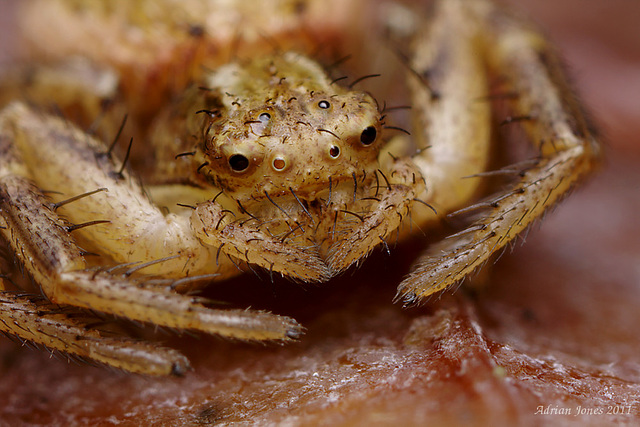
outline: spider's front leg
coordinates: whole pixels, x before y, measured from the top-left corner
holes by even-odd
[[[359,200],[355,200],[352,209],[358,210],[358,206],[362,211],[362,215],[358,215],[360,222],[355,226],[346,224],[342,227],[348,230],[342,238],[340,232],[330,232],[326,234],[337,236],[328,251],[328,263],[336,273],[341,272],[365,258],[373,248],[381,243],[389,248],[387,241],[395,231],[400,233],[400,228],[404,221],[414,221],[411,217],[413,212],[418,211],[411,208],[419,195],[425,191],[424,179],[421,173],[410,160],[392,157],[390,162],[388,158],[388,153],[382,153],[381,165],[385,165],[385,172],[376,171],[376,184],[370,185],[368,189],[369,193],[361,195]],[[376,203],[366,203],[371,201]]]
[[[214,201],[210,201],[198,204],[191,217],[192,226],[195,233],[202,242],[217,248],[222,252],[236,259],[260,266],[270,272],[277,272],[295,280],[301,280],[307,282],[319,282],[328,280],[331,276],[331,271],[322,259],[314,245],[303,248],[287,242],[285,238],[277,237],[270,233],[259,218],[255,217],[235,218],[235,213],[224,208]],[[289,226],[292,235],[298,233],[304,234],[304,226],[294,224]]]
[[[188,218],[163,214],[144,195],[141,188],[106,155],[101,144],[63,120],[39,113],[18,102],[7,107],[0,115],[0,231],[18,260],[53,302],[112,314],[130,319],[178,329],[191,329],[243,339],[287,340],[300,334],[300,328],[294,320],[265,313],[236,310],[216,310],[206,307],[200,299],[178,294],[170,288],[197,274],[228,276],[233,265],[215,263],[215,248],[205,248],[190,231]],[[51,340],[51,334],[56,335],[54,321],[45,328],[39,328],[28,300],[0,303],[0,326],[4,331],[64,351],[73,353],[132,371],[159,374],[183,371],[184,359],[171,352],[155,352],[149,347],[128,345],[132,342],[120,342],[120,353],[113,351],[107,355],[62,339]],[[133,262],[160,279],[161,285],[132,271],[117,275],[106,270],[88,269],[84,258],[86,254],[77,244],[72,234],[84,231],[82,240],[119,262]],[[39,188],[55,189],[86,197],[53,203]],[[59,337],[71,336],[63,330],[77,326],[72,320],[60,321]],[[24,323],[17,324],[16,304],[22,307]],[[67,208],[64,213],[74,224],[61,217],[57,210]],[[88,333],[81,336],[88,342],[97,338]],[[139,357],[144,350],[147,356]]]
[[[482,162],[468,163],[466,155],[488,150],[488,114],[479,111],[488,109],[488,90],[486,84],[471,88],[470,83],[485,75],[485,68],[504,77],[513,96],[513,116],[525,118],[524,127],[532,144],[539,149],[539,156],[532,160],[528,168],[516,168],[514,175],[519,179],[502,193],[471,208],[484,210],[482,217],[470,227],[431,250],[399,287],[398,298],[409,304],[418,302],[425,297],[459,282],[512,240],[555,203],[577,182],[594,168],[599,154],[599,146],[588,125],[581,107],[567,85],[556,55],[543,38],[492,3],[484,0],[465,1],[449,0],[438,2],[430,33],[418,35],[426,42],[416,51],[412,65],[416,102],[425,108],[420,109],[417,122],[428,131],[426,145],[433,146],[416,158],[434,192],[425,196],[437,207],[446,211],[457,208],[464,199],[458,196],[473,189],[470,180],[461,177],[481,173]],[[463,168],[456,166],[456,159],[472,166],[462,173]],[[452,158],[454,163],[453,173],[448,169]],[[451,85],[457,79],[461,84]]]

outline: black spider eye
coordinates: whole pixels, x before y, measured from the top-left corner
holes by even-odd
[[[370,126],[363,130],[361,134],[360,139],[363,144],[367,146],[373,143],[375,140],[377,136],[377,132],[375,128],[376,127]]]
[[[244,171],[248,168],[249,164],[249,160],[243,155],[239,154],[235,154],[230,157],[228,161],[229,165],[234,172],[240,172]]]
[[[318,102],[318,107],[322,109],[326,109],[330,108],[330,104],[329,102],[325,100],[322,100]]]

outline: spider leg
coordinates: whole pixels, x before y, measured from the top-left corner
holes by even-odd
[[[523,25],[491,3],[481,1],[441,1],[441,11],[450,23],[449,34],[462,35],[461,43],[479,43],[480,52],[486,55],[489,68],[504,75],[510,87],[509,91],[518,95],[512,100],[514,116],[529,117],[524,125],[529,141],[541,151],[532,166],[522,170],[517,181],[502,192],[479,206],[486,208],[482,217],[469,228],[469,232],[462,232],[431,249],[399,287],[397,299],[412,304],[431,294],[459,282],[476,269],[507,244],[565,195],[575,184],[595,167],[599,156],[599,146],[575,97],[569,89],[555,52],[540,35]],[[465,36],[462,28],[470,28],[469,22],[478,29]],[[477,74],[476,69],[466,69],[465,74]],[[457,18],[461,16],[467,16],[467,24]],[[433,120],[431,126],[446,125]],[[440,200],[436,194],[433,204],[438,205]],[[447,94],[443,89],[440,95],[443,99]],[[426,69],[439,65],[435,62]],[[425,167],[427,179],[431,176]]]
[[[96,230],[100,227],[111,226],[103,234],[105,251],[126,243],[132,247],[149,245],[164,248],[184,243],[187,248],[196,239],[182,229],[161,217],[152,234],[146,233],[140,223],[129,225],[129,221],[151,219],[160,214],[142,195],[142,191],[129,180],[114,176],[114,163],[100,161],[98,152],[92,146],[93,140],[65,122],[39,114],[20,104],[13,104],[0,113],[0,232],[22,265],[51,301],[57,304],[66,304],[177,329],[190,329],[242,339],[269,340],[287,340],[298,336],[302,330],[294,320],[265,313],[240,310],[220,310],[207,308],[200,299],[178,294],[169,287],[145,286],[144,279],[88,269],[83,254],[72,234],[74,228],[54,210],[54,205],[32,181],[37,179],[54,184],[60,183],[58,175],[70,174],[74,183],[92,181],[89,186],[109,189],[99,195],[119,196],[95,201],[91,195],[69,205],[87,203],[81,214],[95,215],[100,212],[110,219],[110,223],[86,227]],[[37,329],[14,328],[10,332],[28,340],[37,335],[47,344],[47,334]],[[136,357],[129,358],[124,353],[120,368],[143,373],[146,369]],[[59,154],[64,164],[53,172],[44,166],[52,153]],[[14,311],[8,305],[0,307],[0,318],[11,324]],[[192,256],[202,254],[206,261],[214,261],[209,252],[196,252],[178,261],[179,271]],[[160,352],[156,356],[161,359],[163,354],[174,358],[162,361],[170,367],[183,362],[175,360],[174,354]],[[23,150],[36,158],[26,160],[19,148],[30,143],[32,150]],[[167,264],[179,258],[168,256],[167,261],[149,267],[167,268]],[[145,262],[158,258],[155,252],[151,258],[140,257],[134,261]],[[152,239],[154,235],[162,237],[154,244],[144,239]],[[198,251],[205,251],[199,243],[191,245]],[[79,186],[75,191],[81,194],[87,191]],[[216,273],[214,262],[209,272]],[[65,351],[64,346],[57,346],[59,350]]]
[[[380,194],[373,210],[366,210],[358,225],[349,227],[349,232],[342,237],[338,234],[328,251],[328,264],[337,273],[344,271],[350,266],[362,259],[375,247],[382,243],[386,245],[386,239],[401,226],[404,220],[408,218],[408,213],[416,197],[424,191],[424,184],[421,174],[410,161],[398,159],[393,161],[389,169],[389,179],[383,174],[384,186],[375,189]]]
[[[478,37],[479,24],[472,14],[464,5],[464,1],[437,1],[434,14],[427,25],[418,25],[418,33],[413,35],[414,51],[409,67],[408,81],[412,95],[412,110],[413,128],[419,130],[412,133],[419,151],[411,157],[426,179],[426,192],[418,197],[433,206],[438,213],[447,213],[475,195],[481,180],[476,178],[460,179],[485,171],[490,154],[491,140],[491,106],[486,100],[488,77],[483,61],[484,47]],[[413,220],[419,224],[434,219],[430,210],[421,209],[413,213]]]
[[[87,321],[72,316],[57,306],[38,300],[43,298],[15,294],[11,292],[0,292],[0,331],[46,347],[129,371],[151,375],[181,375],[190,369],[189,361],[176,350],[166,348],[135,340],[118,337],[105,336],[95,329],[87,328]]]
[[[200,240],[212,246],[221,248],[222,252],[247,263],[258,265],[270,271],[278,272],[292,279],[313,282],[327,281],[331,276],[331,272],[314,247],[306,248],[299,247],[291,242],[286,242],[281,238],[273,236],[263,229],[260,220],[256,218],[252,218],[245,221],[238,221],[219,205],[211,202],[206,202],[198,205],[194,211],[192,217],[193,227]]]

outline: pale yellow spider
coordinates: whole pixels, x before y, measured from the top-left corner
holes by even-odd
[[[260,311],[211,309],[203,299],[187,295],[190,290],[256,268],[304,282],[323,282],[361,262],[375,247],[403,237],[460,208],[482,212],[471,226],[431,248],[399,286],[398,299],[408,306],[461,281],[537,219],[595,165],[600,150],[579,105],[568,89],[556,58],[542,37],[487,0],[445,0],[436,2],[427,19],[391,4],[378,25],[388,28],[388,44],[399,47],[412,40],[406,57],[400,52],[395,59],[403,64],[412,99],[412,138],[404,135],[387,140],[381,136],[389,120],[382,106],[369,94],[342,87],[314,60],[293,50],[274,48],[210,67],[205,58],[221,45],[209,21],[191,22],[176,30],[192,39],[182,75],[171,78],[168,69],[146,70],[144,80],[130,71],[126,49],[103,61],[88,50],[83,58],[56,58],[25,75],[8,77],[3,98],[8,98],[9,86],[20,83],[24,101],[9,101],[0,114],[0,227],[7,248],[7,269],[13,258],[51,301],[8,290],[0,294],[0,330],[38,344],[133,372],[152,374],[182,374],[190,364],[179,352],[143,342],[109,336],[86,325],[91,317],[74,315],[70,306],[180,330],[193,330],[247,340],[292,340],[303,332],[295,320]],[[491,150],[492,95],[488,76],[497,74],[503,79],[500,96],[510,103],[510,120],[520,120],[537,154],[530,160],[486,174]],[[137,150],[130,171],[109,145],[70,121],[43,110],[53,102],[66,114],[94,118],[112,139],[124,112],[130,113]],[[121,11],[105,2],[98,13],[87,4],[66,2],[54,12],[103,17],[106,23],[123,13],[134,28],[152,8],[153,2],[120,3]],[[466,208],[477,194],[483,175],[513,175],[511,184],[493,196]],[[318,4],[280,2],[281,26]],[[247,25],[260,17],[249,2],[240,2],[233,11]],[[194,12],[213,19],[215,3],[188,2],[212,9]],[[7,272],[5,286],[16,280]],[[239,39],[250,38],[240,30]]]

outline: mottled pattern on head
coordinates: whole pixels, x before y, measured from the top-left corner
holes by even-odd
[[[273,195],[283,194],[294,188],[301,197],[312,198],[317,191],[326,188],[330,179],[335,183],[375,170],[380,146],[381,117],[375,100],[367,93],[348,90],[332,82],[319,65],[307,57],[290,52],[281,55],[258,58],[241,64],[235,63],[226,65],[213,72],[208,81],[209,87],[220,96],[220,110],[211,115],[202,149],[207,165],[200,170],[211,182],[240,199],[263,197],[265,191]]]

